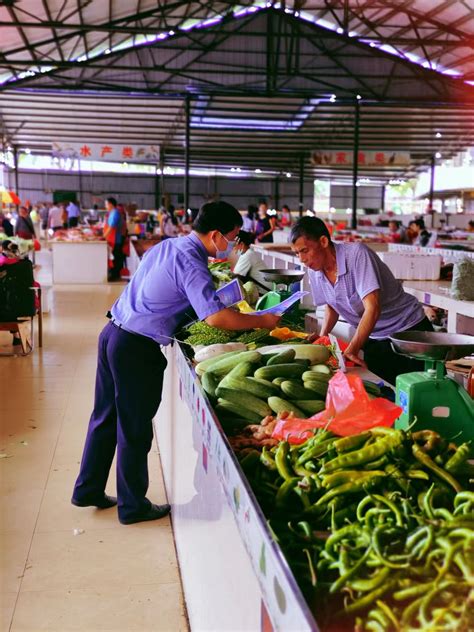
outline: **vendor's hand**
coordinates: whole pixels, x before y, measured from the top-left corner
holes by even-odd
[[[271,330],[275,328],[281,320],[281,316],[273,314],[265,314],[261,316],[262,328],[270,329]]]
[[[349,347],[343,352],[344,359],[354,363],[355,366],[359,366],[365,369],[368,369],[367,365],[364,360],[359,357],[358,352],[356,353],[351,351]]]
[[[320,336],[321,335],[317,333],[313,333],[308,335],[307,340],[311,343],[312,343],[317,340]]]

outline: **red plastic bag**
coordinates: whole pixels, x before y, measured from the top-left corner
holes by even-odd
[[[33,242],[33,244],[35,252],[37,252],[41,250],[41,245],[39,241],[40,240],[34,239]]]
[[[360,433],[376,426],[392,426],[401,413],[402,408],[383,398],[370,399],[359,376],[338,371],[330,381],[326,401],[326,409],[320,413],[306,420],[291,418],[278,421],[272,434],[273,439],[286,440],[294,444],[302,443],[312,435],[314,429],[325,428],[340,436],[347,436]]]

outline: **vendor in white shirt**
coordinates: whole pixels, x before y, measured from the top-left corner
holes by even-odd
[[[261,258],[251,247],[255,240],[255,235],[245,231],[240,231],[236,239],[236,244],[235,249],[239,255],[233,271],[234,275],[239,277],[246,281],[251,281],[255,282],[259,289],[267,291],[272,285],[265,281],[264,276],[261,271],[267,268]]]

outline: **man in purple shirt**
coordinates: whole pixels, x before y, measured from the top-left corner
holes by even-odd
[[[166,360],[159,345],[169,345],[181,323],[195,316],[213,326],[231,330],[243,330],[253,328],[273,328],[279,320],[278,316],[243,314],[225,307],[216,294],[208,266],[208,256],[223,258],[231,248],[242,224],[242,218],[234,207],[224,202],[204,204],[195,221],[192,234],[183,238],[166,240],[149,250],[127,287],[111,309],[111,320],[100,334],[94,408],[90,421],[79,475],[73,492],[72,503],[77,506],[113,507],[117,499],[106,495],[105,488],[116,447],[117,451],[117,489],[119,521],[124,524],[157,519],[169,514],[169,505],[155,506],[146,497],[148,482],[147,456],[152,444],[152,420],[160,404]]]
[[[314,305],[325,305],[325,317],[319,335],[326,336],[332,331],[341,315],[356,331],[344,354],[347,359],[360,366],[365,366],[393,385],[398,374],[423,369],[423,364],[409,358],[395,354],[388,339],[397,332],[409,330],[429,331],[433,328],[425,315],[422,307],[416,298],[404,292],[403,287],[377,255],[362,243],[333,243],[325,223],[317,218],[306,217],[299,220],[292,229],[291,240],[293,249],[304,265],[308,267]],[[359,356],[360,351],[364,351],[364,362]]]

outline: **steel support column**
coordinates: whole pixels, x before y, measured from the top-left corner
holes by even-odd
[[[433,206],[434,192],[434,188],[435,166],[436,164],[435,159],[435,155],[432,155],[431,159],[430,174],[430,179],[429,200],[428,212],[433,213],[434,211]]]
[[[156,167],[156,170],[154,178],[154,195],[155,209],[158,210],[161,206],[161,192],[160,181],[161,177],[158,172],[159,167],[159,163]]]
[[[303,215],[304,201],[304,157],[303,153],[300,157],[299,172],[299,215],[300,219]]]
[[[186,214],[189,207],[189,178],[190,156],[190,120],[191,102],[190,97],[188,94],[185,99],[185,162],[184,185],[184,210]]]
[[[360,110],[359,101],[356,99],[355,106],[354,137],[353,146],[353,161],[352,184],[352,218],[351,225],[352,229],[357,229],[357,191],[358,169],[359,138],[359,128]]]
[[[381,198],[381,211],[382,213],[385,212],[385,200],[386,188],[386,184],[382,185]]]
[[[18,150],[16,146],[13,146],[13,152],[14,170],[15,192],[18,197],[19,197],[19,173],[18,154]],[[19,206],[17,203],[16,207],[17,213],[19,210]]]
[[[275,180],[274,199],[274,206],[277,211],[279,209],[280,197],[280,181],[279,176],[276,176]]]

